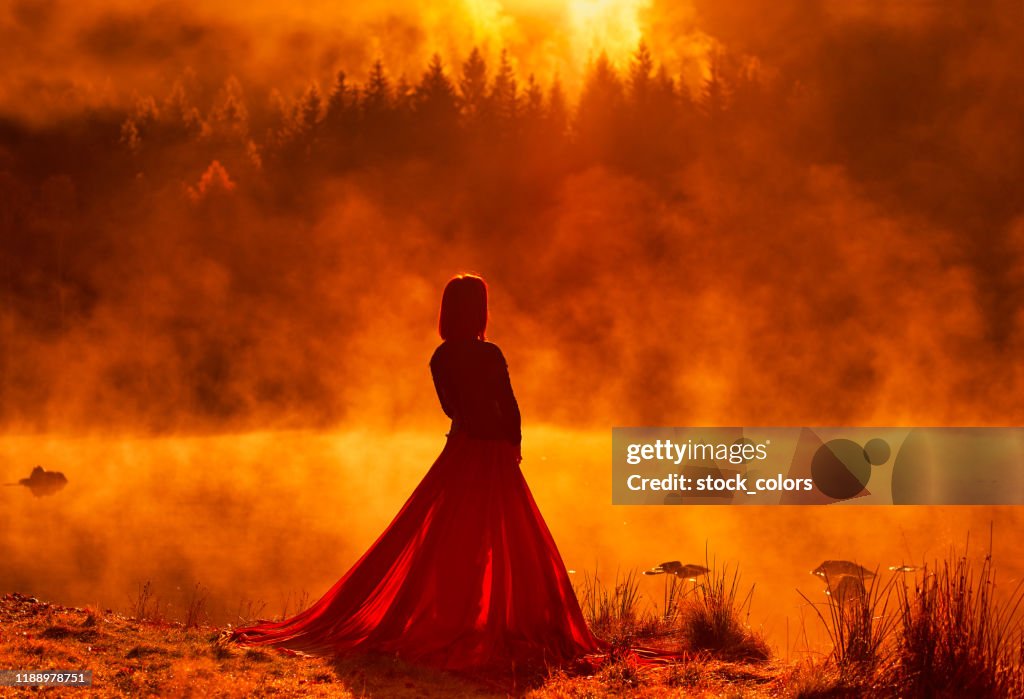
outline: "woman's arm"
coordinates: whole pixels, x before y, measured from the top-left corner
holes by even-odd
[[[499,360],[498,364],[496,396],[502,422],[503,432],[508,440],[517,446],[521,445],[522,436],[521,431],[521,413],[511,383],[507,363],[501,351],[495,346]]]
[[[440,363],[435,356],[431,360],[430,365],[431,373],[436,392],[443,411],[450,418],[454,419],[454,407],[448,394],[447,386],[450,381],[450,376],[445,376],[445,374],[439,367]]]

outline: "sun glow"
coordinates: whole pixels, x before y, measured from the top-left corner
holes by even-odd
[[[636,48],[643,35],[640,23],[640,13],[649,6],[649,0],[570,0],[568,7],[572,36],[573,52],[579,61],[593,60],[603,50],[614,63],[622,65]]]

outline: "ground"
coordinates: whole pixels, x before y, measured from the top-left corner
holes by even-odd
[[[686,661],[641,667],[626,656],[594,672],[556,670],[526,678],[476,678],[423,669],[386,657],[354,657],[339,661],[290,654],[279,650],[247,649],[219,642],[223,630],[208,626],[185,627],[182,623],[140,621],[106,610],[65,607],[12,592],[0,599],[0,669],[35,670],[92,670],[94,681],[91,691],[78,688],[18,689],[0,686],[0,696],[22,696],[40,692],[48,696],[290,697],[478,697],[523,696],[527,697],[682,696],[732,696],[755,697],[792,696],[787,687],[795,669],[774,663],[726,663],[698,656]]]

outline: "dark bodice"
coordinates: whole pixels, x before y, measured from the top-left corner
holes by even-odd
[[[494,344],[478,340],[455,340],[442,343],[435,351],[430,362],[431,371],[442,409],[452,420],[451,434],[465,432],[468,436],[484,439],[504,439],[519,446],[521,440],[521,418],[517,402],[512,389],[506,362],[500,349]]]

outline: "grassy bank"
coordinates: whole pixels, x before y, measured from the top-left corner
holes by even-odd
[[[831,643],[822,653],[789,662],[773,657],[762,635],[748,624],[754,588],[742,583],[738,568],[710,564],[708,573],[689,578],[665,574],[663,599],[644,603],[639,591],[637,570],[605,578],[596,571],[583,575],[576,591],[587,620],[596,634],[612,645],[603,662],[518,675],[477,677],[427,670],[384,656],[354,656],[335,661],[281,650],[246,648],[224,643],[224,629],[205,624],[199,587],[180,620],[165,619],[150,587],[143,585],[126,615],[107,609],[65,607],[13,592],[0,597],[0,668],[20,670],[92,670],[95,684],[88,696],[461,697],[525,696],[538,698],[653,697],[839,697],[1024,696],[1024,628],[1019,617],[1024,588],[998,589],[990,556],[974,567],[965,554],[923,566],[862,573],[859,579],[825,580],[833,593],[820,601],[805,596],[812,624],[822,624]],[[80,688],[45,689],[48,696],[82,695]],[[34,690],[0,688],[0,696],[26,694]],[[666,653],[656,663],[646,651]]]

